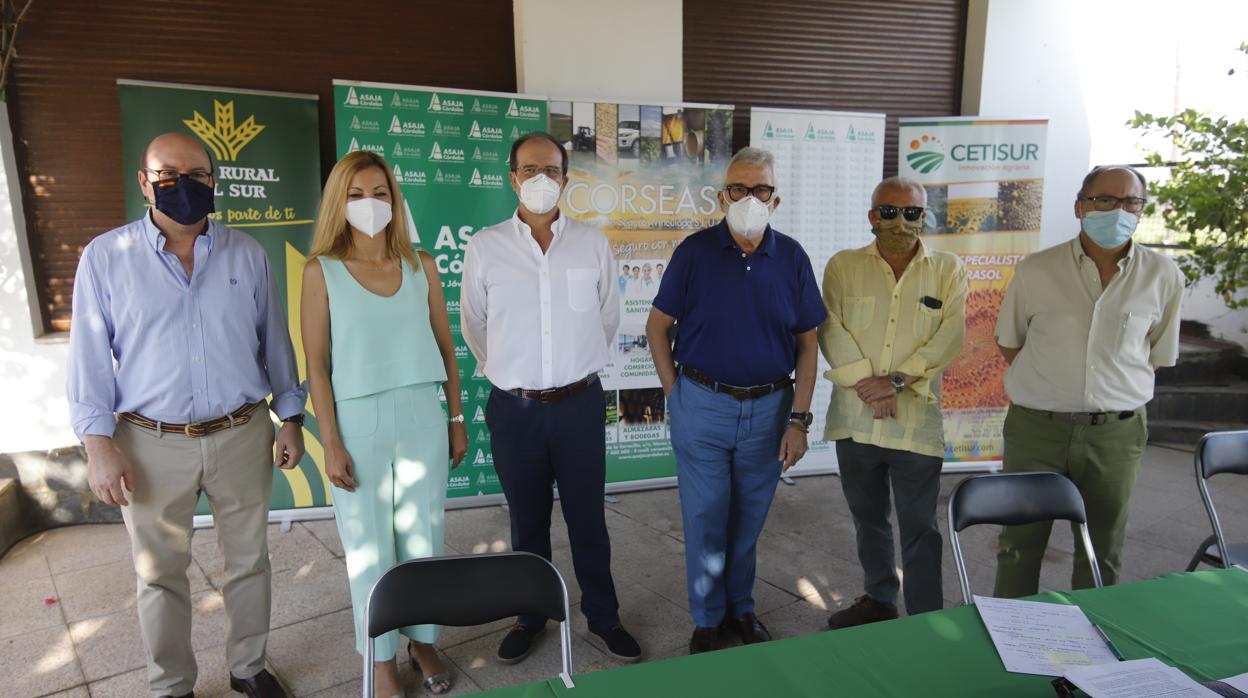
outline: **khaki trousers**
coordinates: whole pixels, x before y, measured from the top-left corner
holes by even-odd
[[[113,442],[134,466],[134,491],[122,512],[131,541],[137,584],[138,610],[148,669],[149,688],[154,696],[191,694],[198,672],[191,641],[191,601],[187,570],[191,562],[192,520],[201,491],[211,506],[225,567],[224,602],[228,623],[225,655],[232,675],[249,679],[263,669],[270,617],[270,568],[266,532],[273,473],[274,428],[266,409],[258,409],[247,424],[199,438],[170,433],[159,434],[119,420]]]

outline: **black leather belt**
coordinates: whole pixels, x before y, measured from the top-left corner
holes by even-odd
[[[1133,417],[1137,414],[1138,410],[1130,410],[1114,412],[1056,412],[1031,408],[1024,408],[1053,420],[1097,426],[1105,424],[1111,421],[1124,421]]]
[[[541,390],[530,390],[519,388],[504,391],[510,394],[526,399],[550,403],[561,401],[579,393],[599,380],[598,375],[594,373],[574,383],[559,387]]]
[[[678,370],[682,374],[695,382],[710,388],[716,392],[727,394],[740,401],[755,399],[765,396],[788,387],[793,383],[792,379],[787,377],[770,384],[746,387],[735,386],[717,381],[694,369],[687,366],[681,366]]]

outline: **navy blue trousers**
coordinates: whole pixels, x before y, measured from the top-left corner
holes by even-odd
[[[596,382],[575,395],[558,402],[548,403],[518,397],[494,387],[485,408],[495,467],[509,507],[513,550],[533,553],[551,560],[550,528],[553,503],[552,485],[557,485],[570,542],[575,575],[582,592],[581,607],[591,629],[607,630],[619,623],[617,599],[610,567],[610,544],[604,513],[605,463],[605,397],[600,383]],[[522,615],[518,620],[525,625],[544,624],[547,618]]]

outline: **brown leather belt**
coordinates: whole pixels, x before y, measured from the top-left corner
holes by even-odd
[[[735,386],[716,381],[695,369],[685,366],[680,366],[679,372],[693,381],[710,388],[716,392],[724,393],[740,401],[756,399],[786,388],[792,385],[793,379],[786,377],[771,384],[747,387]]]
[[[166,423],[152,420],[136,413],[123,413],[119,415],[120,419],[135,425],[158,433],[181,434],[190,437],[202,437],[248,423],[253,413],[260,407],[266,404],[263,400],[258,402],[244,405],[228,415],[211,420],[189,424]]]
[[[572,384],[554,388],[542,390],[512,389],[505,392],[522,398],[550,403],[558,402],[577,394],[598,381],[598,375],[594,373]]]

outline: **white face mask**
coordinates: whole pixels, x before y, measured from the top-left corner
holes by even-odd
[[[558,202],[561,191],[560,185],[549,178],[544,174],[538,174],[521,183],[519,196],[521,204],[530,212],[537,215],[542,215],[552,210]]]
[[[772,210],[769,206],[759,201],[754,196],[745,196],[745,197],[729,205],[726,217],[730,230],[752,241],[762,236],[769,222]]]
[[[373,238],[384,229],[392,220],[393,211],[390,203],[376,198],[369,197],[348,202],[346,208],[346,217],[351,226]]]

